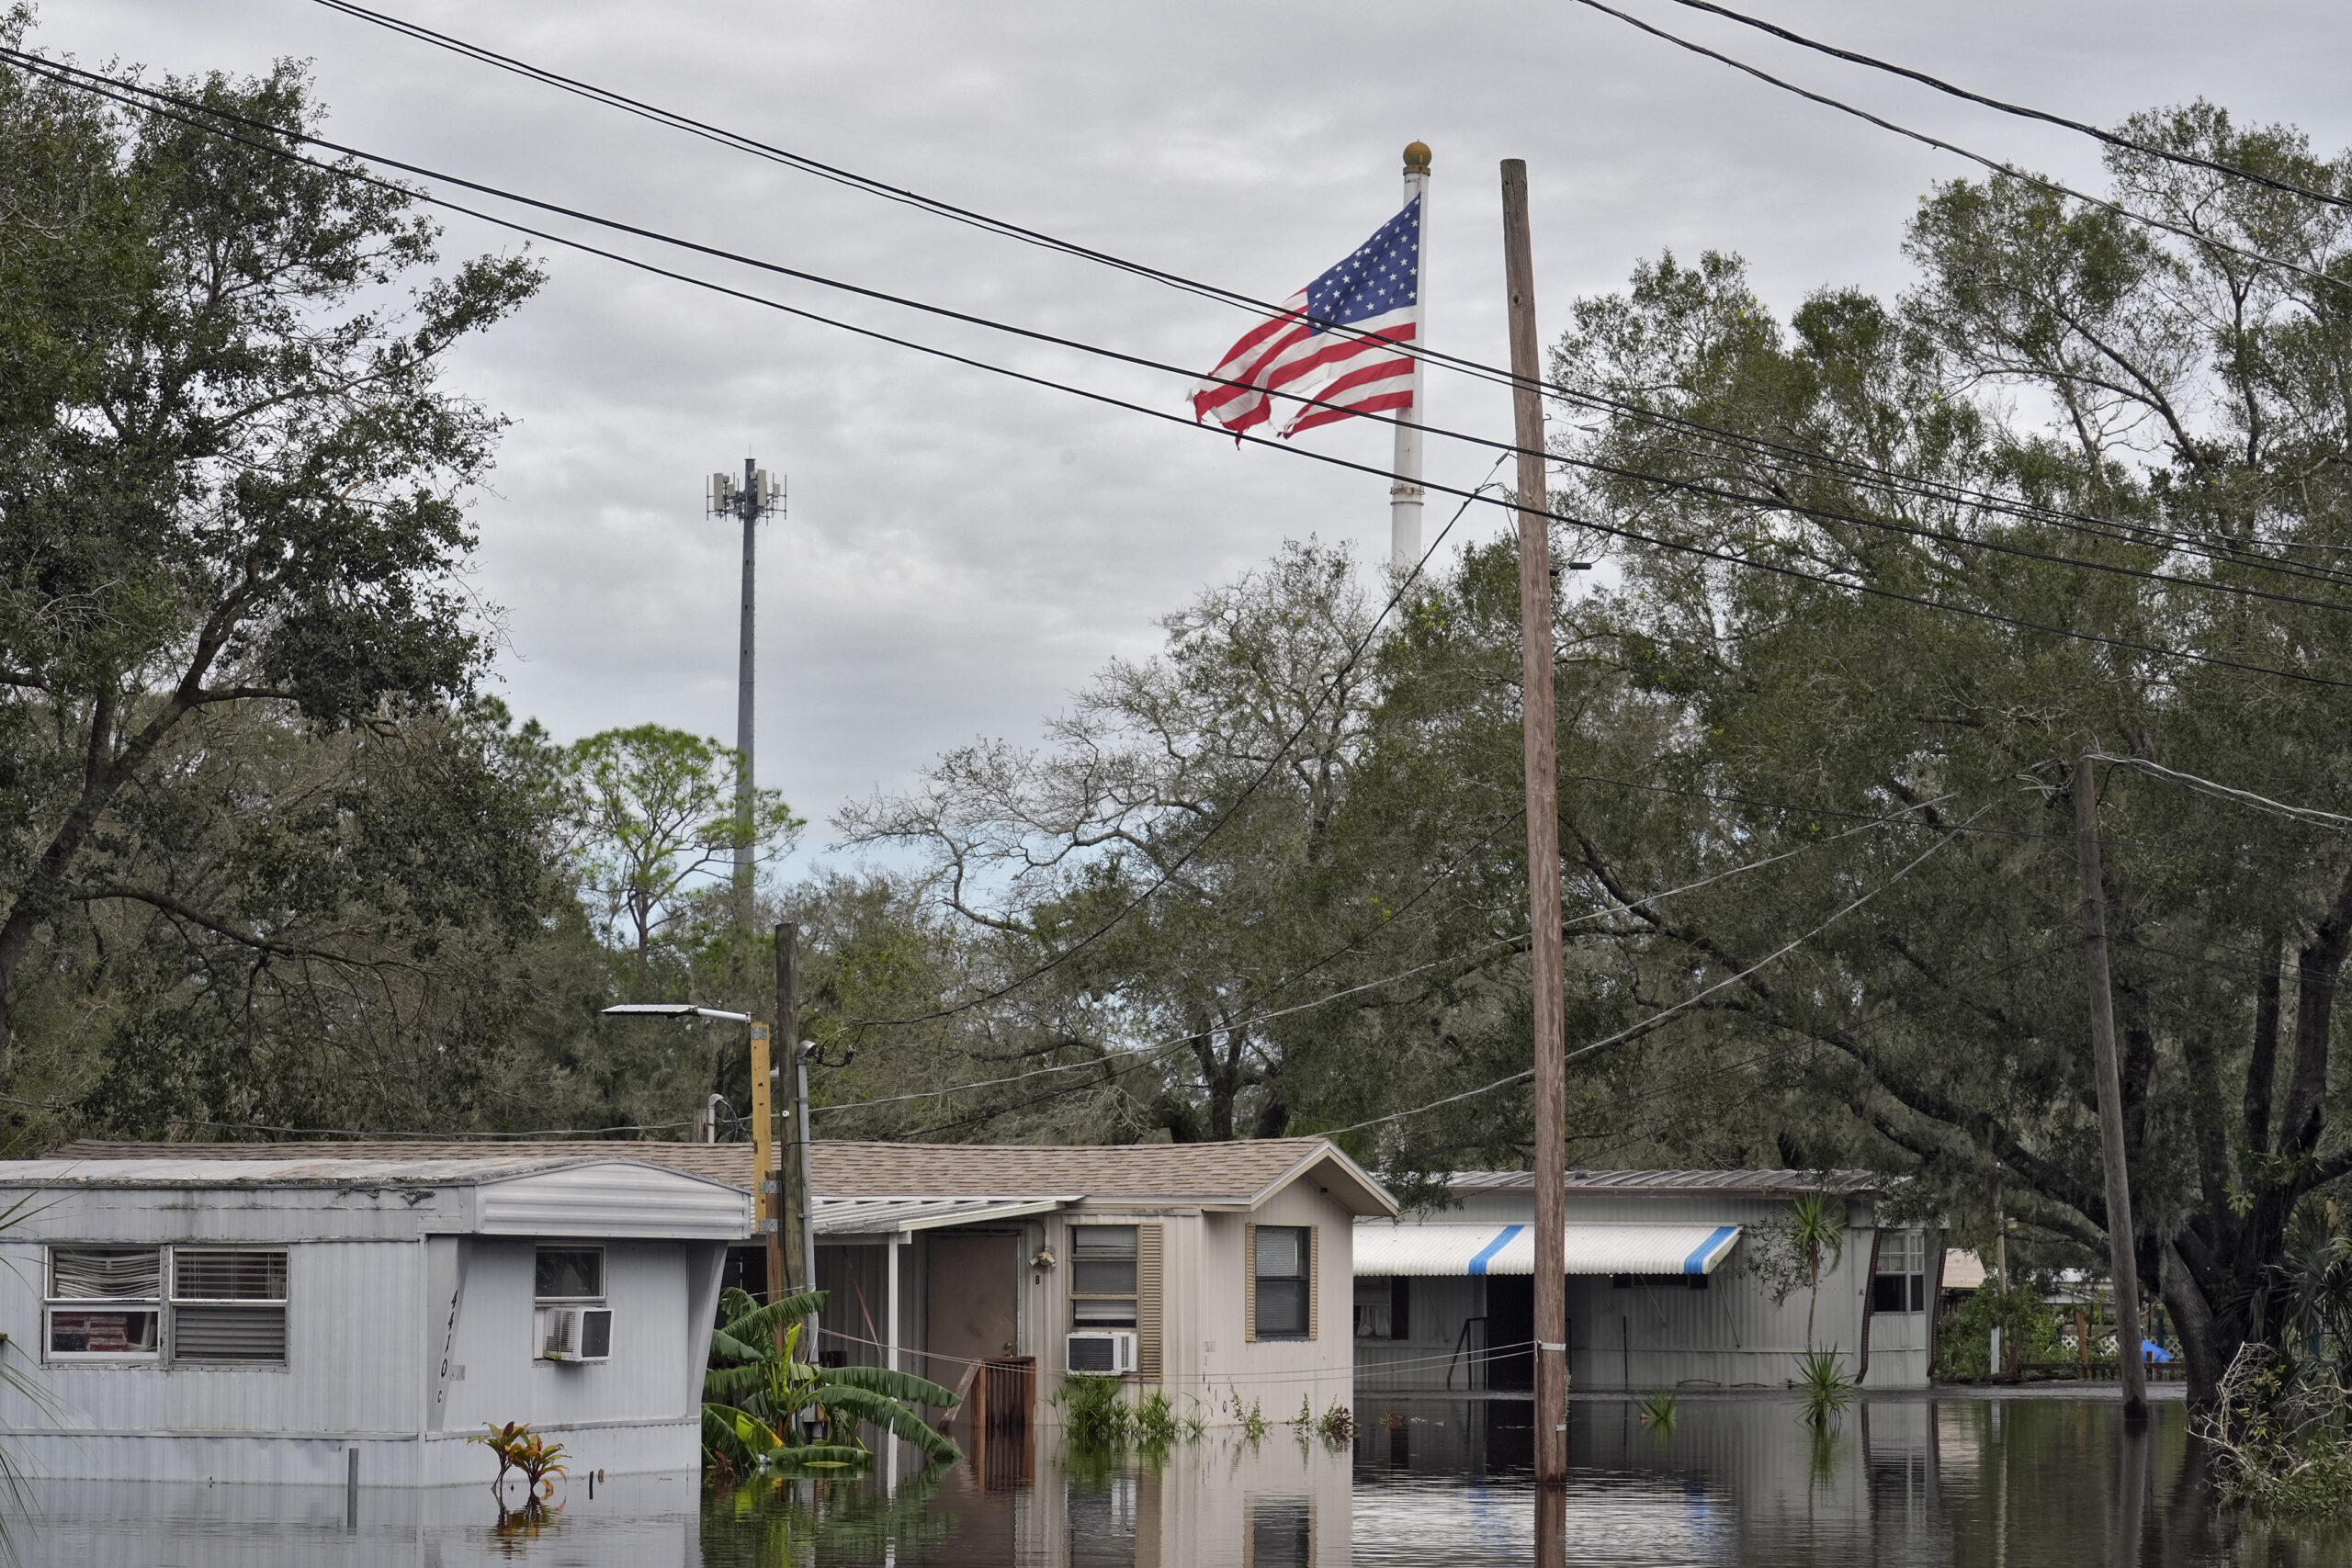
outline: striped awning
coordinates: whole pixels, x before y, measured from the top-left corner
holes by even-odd
[[[1360,1277],[1531,1276],[1534,1270],[1534,1235],[1530,1225],[1457,1223],[1396,1224],[1374,1220],[1355,1226],[1353,1272]],[[1566,1273],[1585,1276],[1708,1274],[1728,1258],[1740,1236],[1740,1226],[1699,1224],[1570,1224],[1566,1230]]]

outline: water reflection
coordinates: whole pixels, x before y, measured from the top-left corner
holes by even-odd
[[[1353,1447],[1335,1449],[1281,1428],[1257,1446],[1221,1437],[1175,1448],[1154,1463],[1068,1454],[1051,1431],[926,1476],[908,1454],[865,1480],[763,1482],[711,1495],[690,1477],[616,1479],[528,1532],[499,1532],[492,1501],[479,1491],[364,1494],[354,1523],[339,1489],[66,1484],[36,1488],[42,1517],[16,1529],[25,1562],[240,1568],[322,1563],[439,1568],[495,1562],[638,1568],[1434,1568],[1508,1562],[1775,1568],[2307,1568],[2352,1562],[2352,1533],[2227,1526],[2212,1517],[2205,1474],[2177,1404],[2161,1405],[2144,1433],[2127,1434],[2113,1402],[2030,1394],[1957,1398],[1938,1394],[1859,1401],[1833,1433],[1814,1438],[1789,1400],[1752,1396],[1686,1397],[1672,1426],[1645,1425],[1632,1401],[1578,1400],[1571,1419],[1572,1484],[1539,1513],[1527,1403],[1505,1399],[1367,1401]]]

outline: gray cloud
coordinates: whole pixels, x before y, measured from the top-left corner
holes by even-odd
[[[1497,159],[1530,161],[1541,305],[1549,333],[1572,297],[1617,287],[1636,257],[1713,247],[1743,252],[1776,307],[1826,283],[1901,287],[1900,225],[1927,186],[1967,167],[1693,59],[1566,0],[1465,6],[1254,5],[688,4],[381,0],[414,20],[893,182],[1243,291],[1279,299],[1363,240],[1397,204],[1397,149],[1418,136],[1437,151],[1430,228],[1431,341],[1444,351],[1502,359]],[[565,738],[648,718],[730,736],[736,584],[730,525],[700,516],[702,477],[751,453],[791,477],[792,516],[763,537],[760,774],[820,823],[844,797],[902,782],[941,749],[981,734],[1025,736],[1107,657],[1148,648],[1154,616],[1306,533],[1385,550],[1385,484],[990,378],[560,252],[548,290],[520,319],[463,350],[458,382],[514,417],[493,492],[480,500],[480,592],[505,609],[504,694]],[[1181,364],[1210,364],[1242,321],[1221,306],[949,224],[575,100],[293,0],[52,0],[36,46],[183,73],[311,58],[336,134],[369,148],[691,237]],[[1772,19],[2098,122],[2204,94],[2247,118],[2301,123],[2324,150],[2352,141],[2338,76],[2352,15],[2323,4],[1769,4]],[[2088,143],[1967,108],[1650,0],[1627,8],[1896,118],[2080,181],[2098,178]],[[623,248],[778,299],[1178,411],[1182,383],[630,243]],[[1493,387],[1442,375],[1432,384],[1433,420],[1507,435],[1510,411]],[[1385,430],[1342,425],[1306,437],[1317,449],[1381,463]],[[1434,442],[1431,478],[1470,484],[1489,459]],[[492,230],[454,219],[449,253],[511,245]],[[1458,536],[1484,536],[1504,520],[1477,513]]]

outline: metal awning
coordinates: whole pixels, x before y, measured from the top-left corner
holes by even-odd
[[[987,1224],[1051,1212],[1079,1201],[1077,1196],[1012,1197],[894,1197],[830,1198],[820,1196],[814,1204],[813,1227],[818,1238],[840,1240],[858,1236],[905,1235],[924,1229]]]
[[[1531,1276],[1534,1270],[1534,1235],[1531,1225],[1459,1223],[1395,1224],[1374,1221],[1355,1226],[1353,1272],[1360,1277]],[[1566,1227],[1566,1273],[1582,1276],[1709,1274],[1729,1257],[1742,1232],[1738,1225],[1695,1224],[1571,1224]]]

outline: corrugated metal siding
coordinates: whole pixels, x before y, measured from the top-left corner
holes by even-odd
[[[423,1412],[414,1243],[341,1243],[291,1247],[287,1315],[288,1364],[282,1367],[53,1365],[40,1367],[36,1378],[54,1404],[47,1413],[13,1393],[0,1391],[0,1418],[11,1429],[187,1433],[414,1433]],[[0,1249],[0,1323],[29,1357],[41,1348],[41,1248],[12,1242]]]
[[[718,1183],[648,1167],[605,1164],[552,1171],[485,1185],[478,1190],[478,1231],[489,1235],[603,1237],[660,1237],[719,1240],[740,1239],[752,1235],[750,1194]]]
[[[452,1360],[466,1371],[449,1383],[446,1428],[454,1434],[514,1419],[542,1424],[650,1419],[692,1414],[694,1406],[677,1375],[683,1348],[700,1330],[687,1322],[688,1278],[684,1243],[616,1240],[606,1247],[606,1301],[614,1312],[614,1356],[610,1362],[570,1365],[536,1359],[533,1241],[479,1239],[471,1245]]]

